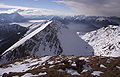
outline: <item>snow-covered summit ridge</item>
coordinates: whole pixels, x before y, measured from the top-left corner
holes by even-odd
[[[94,55],[101,56],[106,56],[111,57],[109,56],[114,57],[120,57],[120,26],[116,26],[110,25],[108,27],[104,27],[100,29],[87,33],[83,36],[82,35],[82,39],[83,39],[87,42],[92,46],[93,46],[94,51]]]

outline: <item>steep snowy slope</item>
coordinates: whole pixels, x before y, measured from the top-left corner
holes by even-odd
[[[24,57],[27,56],[36,56],[53,55],[57,55],[61,54],[66,55],[78,55],[76,56],[83,55],[92,55],[93,51],[93,48],[87,43],[77,36],[79,35],[75,34],[77,33],[68,29],[70,28],[68,28],[60,23],[61,22],[55,21],[51,21],[47,22],[48,23],[42,25],[41,27],[36,29],[36,30],[29,34],[25,37],[16,43],[11,47],[7,50],[5,52],[2,57],[1,61],[3,60],[8,61],[18,58]],[[41,28],[42,26],[42,30]]]
[[[94,55],[101,56],[99,55],[104,56],[111,56],[116,57],[120,56],[120,26],[115,26],[109,25],[108,27],[104,27],[100,29],[87,33],[83,36],[82,35],[82,39],[83,39],[87,42],[92,46],[93,46],[94,51]]]

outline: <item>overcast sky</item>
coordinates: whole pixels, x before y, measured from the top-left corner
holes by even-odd
[[[20,13],[20,14],[27,15],[90,15],[107,16],[120,16],[120,0],[0,0],[0,13],[11,13],[16,11]]]

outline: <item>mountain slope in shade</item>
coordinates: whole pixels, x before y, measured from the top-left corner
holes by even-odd
[[[31,32],[31,33],[27,35],[23,38],[17,42],[5,51],[2,55],[3,55],[8,52],[15,49],[16,48],[21,45],[29,39],[38,33],[42,30],[47,26],[49,25],[47,24],[49,24],[53,21],[49,21],[48,23],[44,24],[33,32]],[[42,24],[37,24],[40,25]]]
[[[94,55],[101,56],[99,55],[104,56],[108,56],[119,57],[120,55],[120,26],[115,26],[109,25],[108,27],[104,27],[100,29],[87,33],[83,36],[82,35],[82,39],[83,39],[87,42],[92,46],[93,46],[94,51]]]
[[[93,51],[92,47],[83,40],[80,38],[78,36],[74,31],[69,30],[69,28],[68,28],[60,23],[61,22],[55,21],[51,21],[53,22],[47,25],[46,26],[42,31],[40,30],[39,29],[39,28],[33,31],[31,34],[36,34],[33,36],[32,37],[29,33],[30,38],[24,37],[23,40],[24,38],[29,39],[25,41],[19,45],[15,44],[18,46],[16,47],[10,48],[7,53],[3,55],[1,61],[10,61],[14,59],[23,57],[28,56],[36,56],[53,55],[60,55],[58,54],[67,55],[77,55],[75,56],[84,55],[92,55]],[[38,33],[36,33],[36,31],[37,30]],[[41,28],[43,26],[42,24]]]
[[[21,38],[22,38],[22,36],[26,33],[27,29],[27,28],[21,26],[16,24],[11,24],[13,25],[7,24],[0,24],[0,55],[7,49],[11,46]]]

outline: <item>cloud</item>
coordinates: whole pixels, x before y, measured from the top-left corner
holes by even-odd
[[[68,5],[74,12],[75,10],[75,14],[79,14],[92,15],[98,15],[113,16],[120,16],[120,0],[56,0],[58,1],[53,1],[57,3],[62,3]]]
[[[0,9],[3,9],[1,10],[0,11],[0,13],[9,13],[18,12],[23,15],[73,15],[73,13],[62,12],[54,10],[49,9],[37,8],[24,7],[20,6],[13,6],[0,3]],[[9,9],[7,10],[2,10],[4,9]]]
[[[19,9],[17,8],[22,9],[29,9],[27,7],[17,6],[12,6],[1,3],[0,4],[0,8],[14,8],[14,9],[16,8]]]
[[[35,1],[40,1],[38,0],[32,0]]]

